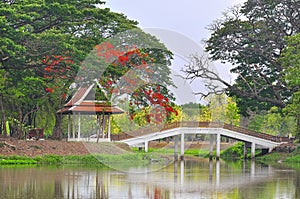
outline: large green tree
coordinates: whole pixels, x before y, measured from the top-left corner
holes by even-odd
[[[0,34],[0,71],[3,78],[0,79],[1,120],[2,127],[4,127],[6,120],[10,118],[11,124],[16,127],[15,135],[19,137],[23,136],[23,125],[34,125],[34,119],[38,110],[50,111],[49,115],[54,114],[55,112],[63,102],[63,97],[67,89],[74,79],[81,63],[94,46],[101,42],[105,39],[123,31],[136,27],[136,22],[127,19],[124,15],[112,12],[108,9],[100,9],[98,5],[104,3],[98,0],[80,1],[74,1],[70,0],[64,1],[39,0],[21,1],[0,1],[0,26],[1,30]],[[60,135],[59,128],[57,128],[58,138]],[[58,117],[56,121],[61,121]],[[5,128],[2,128],[5,134]]]
[[[295,118],[297,124],[297,128],[295,133],[298,139],[300,139],[300,34],[296,34],[298,35],[288,37],[287,40],[287,46],[284,50],[280,60],[284,68],[284,75],[283,79],[284,79],[288,89],[294,92],[293,93],[293,94],[288,102],[287,106],[285,107],[284,112],[288,115],[286,116],[291,116]]]
[[[70,84],[76,80],[78,86],[96,80],[100,88],[104,90],[106,100],[111,101],[114,93],[119,95],[126,94],[133,95],[130,99],[144,106],[148,106],[154,103],[159,104],[166,108],[171,110],[171,105],[168,104],[168,99],[172,97],[166,88],[171,82],[169,77],[170,71],[168,67],[172,54],[154,37],[145,33],[136,27],[137,22],[129,20],[122,14],[114,13],[107,9],[102,9],[98,6],[104,2],[97,0],[76,1],[70,0],[65,1],[39,0],[30,1],[0,1],[0,25],[3,30],[0,40],[1,45],[0,54],[0,71],[3,72],[4,78],[0,79],[1,96],[1,110],[2,126],[4,126],[8,117],[15,128],[16,136],[21,137],[24,131],[24,127],[34,127],[38,124],[54,128],[54,137],[61,138],[61,115],[55,113],[63,104],[65,99],[69,97],[67,93]],[[139,80],[147,79],[152,81],[134,86],[137,75]],[[131,88],[130,92],[125,92],[125,88]],[[43,116],[49,122],[41,121]],[[55,125],[52,121],[56,116]],[[45,110],[49,114],[44,114]],[[137,106],[132,108],[141,108]]]
[[[240,7],[234,7],[225,14],[223,19],[217,21],[209,27],[212,32],[211,36],[206,43],[206,51],[210,54],[210,59],[225,62],[232,65],[231,72],[235,73],[237,77],[233,83],[227,82],[216,73],[210,70],[206,63],[198,57],[194,58],[190,65],[186,69],[189,78],[199,77],[221,82],[226,91],[231,95],[237,96],[237,102],[240,108],[241,113],[246,114],[248,109],[256,110],[263,109],[268,110],[273,106],[284,108],[295,90],[287,88],[286,82],[284,80],[284,68],[278,60],[283,50],[286,46],[286,41],[285,37],[297,34],[300,30],[300,1],[296,0],[249,0]],[[216,84],[212,81],[210,88],[216,89]]]

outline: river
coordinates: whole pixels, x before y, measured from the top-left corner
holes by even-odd
[[[103,199],[107,198],[112,199],[130,198],[135,199],[149,198],[157,199],[166,198],[187,199],[191,198],[212,199],[222,198],[237,199],[282,199],[287,199],[300,198],[300,171],[281,167],[277,168],[267,165],[258,164],[254,161],[228,163],[221,161],[210,161],[207,159],[197,159],[174,162],[164,166],[154,163],[146,167],[131,167],[123,171],[114,169],[89,167],[71,166],[0,166],[0,198],[7,199],[56,199],[64,198],[69,199],[73,198],[92,199],[96,198]]]

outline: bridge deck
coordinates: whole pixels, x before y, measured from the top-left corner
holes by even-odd
[[[254,137],[279,143],[284,142],[290,142],[291,140],[287,137],[278,136],[274,136],[269,134],[253,131],[245,128],[232,125],[228,124],[213,122],[200,122],[188,121],[184,121],[182,122],[175,122],[157,126],[149,128],[149,127],[142,128],[134,131],[126,132],[119,134],[115,135],[111,135],[111,139],[115,141],[119,141],[127,139],[139,137],[154,133],[162,132],[167,130],[179,128],[217,128],[224,129],[236,132]]]

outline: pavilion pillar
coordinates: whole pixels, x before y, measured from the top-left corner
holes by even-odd
[[[220,147],[221,141],[220,143],[221,140],[221,136],[219,131],[217,134],[216,149],[216,160],[219,160],[220,158]]]
[[[103,112],[101,124],[102,137],[104,140],[105,136],[105,131],[104,133],[105,129],[105,119],[106,119],[104,114]]]
[[[110,136],[111,138],[111,116],[112,115],[108,114],[108,140],[111,141]]]
[[[72,124],[72,137],[75,138],[75,117],[76,119],[75,114],[73,114],[72,117],[73,117]]]
[[[255,144],[256,146],[255,142],[252,142],[251,147],[251,158],[255,158]]]
[[[180,159],[183,160],[184,158],[184,133],[181,133],[181,139],[180,146],[181,144],[180,151]]]
[[[81,125],[81,121],[80,112],[78,114],[78,141],[80,141]]]
[[[71,116],[72,115],[68,114],[68,141],[70,139],[71,127]]]

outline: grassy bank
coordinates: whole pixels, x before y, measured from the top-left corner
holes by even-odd
[[[274,152],[268,154],[262,155],[260,150],[257,150],[255,155],[256,157],[255,159],[259,162],[267,164],[274,164],[272,165],[279,164],[286,164],[298,166],[300,169],[300,146],[299,146],[292,152],[279,152],[275,150]],[[240,142],[233,146],[221,152],[221,158],[227,160],[239,160],[244,158],[243,155],[243,143]],[[250,158],[251,156],[249,150],[248,151],[247,157]]]
[[[166,161],[165,157],[169,157],[171,161],[174,154],[174,149],[164,148],[149,148],[148,153],[141,151],[137,148],[132,148],[133,153],[128,153],[116,155],[100,154],[78,155],[68,155],[64,156],[56,155],[46,155],[33,157],[21,156],[0,156],[0,165],[41,165],[39,164],[48,165],[54,164],[59,165],[91,165],[103,167],[110,165],[122,166],[139,165],[139,166],[146,165],[154,159],[162,163]],[[262,156],[256,157],[256,160],[263,163],[270,164],[286,163],[287,164],[295,164],[300,165],[300,146],[296,150],[291,153],[283,153],[275,152]],[[243,147],[241,143],[237,143],[237,144],[221,152],[221,158],[227,160],[239,160],[243,159]],[[204,158],[209,158],[209,150],[197,149],[186,149],[184,156],[192,156]],[[257,154],[258,156],[260,152],[258,150]]]
[[[300,147],[298,146],[294,151],[290,153],[284,152],[276,152],[276,151],[266,155],[255,158],[260,162],[270,164],[278,164],[278,163],[282,164],[282,163],[295,166],[299,168],[300,168]]]
[[[174,154],[174,149],[170,148],[149,148],[148,151],[151,155],[155,154],[156,155],[164,155],[173,156]],[[209,156],[209,152],[208,150],[196,149],[187,149],[186,151],[185,149],[184,155],[200,157],[207,157]],[[144,152],[138,150],[140,149],[136,148],[131,149],[136,153],[141,153],[148,154]]]
[[[163,164],[173,159],[172,158],[166,159],[166,157],[173,157],[174,153],[174,149],[160,148],[149,148],[148,152],[141,151],[137,148],[132,148],[133,153],[128,153],[117,155],[100,154],[78,155],[68,155],[64,156],[56,155],[46,155],[33,157],[21,156],[0,156],[0,165],[63,165],[93,165],[103,167],[107,165],[114,165],[129,166],[133,164],[137,166],[147,165],[152,160]],[[185,156],[208,157],[209,150],[189,149],[185,151]]]
[[[32,157],[22,156],[0,156],[0,165],[67,165],[91,165],[99,167],[103,167],[111,165],[115,165],[126,166],[134,164],[135,165],[140,166],[148,164],[152,157],[148,154],[141,153],[141,154],[138,153],[134,154],[110,155],[99,154],[81,155],[70,155],[66,156],[52,155],[48,155]]]

